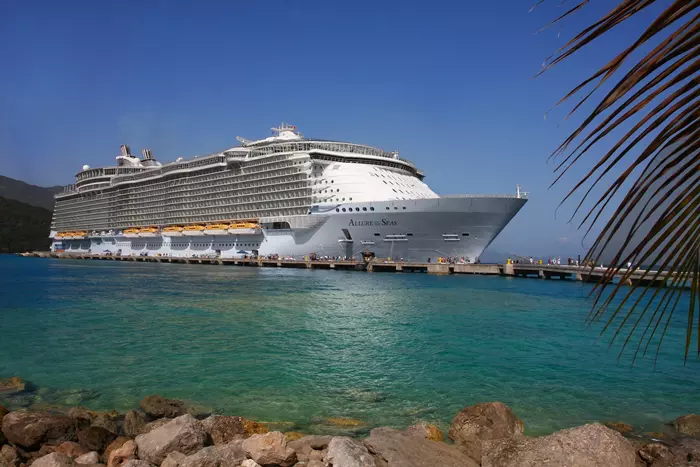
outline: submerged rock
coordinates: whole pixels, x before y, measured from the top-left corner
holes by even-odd
[[[338,426],[350,426],[354,427],[359,426],[365,424],[361,420],[357,419],[350,418],[344,417],[330,417],[325,420],[330,424]]]
[[[375,462],[374,458],[369,452],[366,446],[358,441],[348,437],[333,437],[328,446],[328,450],[326,455],[325,460],[335,467],[375,467]]]
[[[123,429],[124,434],[131,437],[135,437],[143,432],[146,422],[145,416],[140,412],[133,410],[131,410],[125,414],[122,430]]]
[[[146,414],[153,418],[164,418],[162,417],[174,418],[186,414],[185,404],[182,401],[173,399],[168,399],[158,395],[150,395],[140,401],[140,406]]]
[[[287,445],[287,441],[284,435],[280,432],[271,432],[264,434],[257,434],[250,437],[243,441],[242,446],[248,456],[261,465],[279,465],[282,467],[291,467],[296,461],[296,454],[294,450]]]
[[[623,435],[631,433],[635,430],[633,426],[625,423],[619,422],[606,422],[604,425],[609,428],[618,432]]]
[[[676,430],[681,433],[689,436],[696,437],[700,437],[700,416],[694,414],[690,414],[679,417],[673,421],[673,425]]]
[[[64,454],[54,452],[39,458],[35,460],[32,464],[33,467],[70,467],[75,465],[72,459],[68,456]]]
[[[551,435],[533,438],[517,437],[509,440],[486,443],[482,458],[482,467],[635,467],[636,453],[631,443],[617,432],[598,424],[586,425],[556,432]]]
[[[106,448],[117,436],[112,432],[103,427],[91,426],[82,430],[77,433],[78,441],[81,445],[91,451],[103,452]]]
[[[406,433],[414,436],[418,436],[429,440],[436,441],[444,441],[443,434],[439,428],[435,425],[425,422],[421,422],[410,426],[406,429]]]
[[[448,435],[450,439],[463,446],[463,450],[472,458],[479,462],[482,456],[483,445],[485,441],[504,440],[523,434],[523,423],[506,404],[499,402],[490,402],[471,406],[465,408],[454,417]]]
[[[103,428],[116,435],[119,431],[119,414],[115,412],[104,412],[100,413],[96,413],[95,417],[92,422],[91,426]]]
[[[151,463],[158,465],[164,460],[168,453],[178,451],[184,454],[192,454],[204,447],[208,437],[200,422],[188,414],[180,416],[157,428],[145,434],[138,435],[135,440],[138,450],[139,457]]]
[[[128,461],[136,458],[137,448],[136,443],[132,440],[127,440],[122,446],[112,450],[109,454],[108,458],[107,467],[119,467]]]
[[[22,378],[15,376],[8,378],[4,379],[0,379],[0,394],[7,395],[11,395],[9,394],[24,392],[27,386],[27,384]]]
[[[31,450],[38,448],[42,444],[47,443],[58,444],[64,441],[74,440],[76,436],[76,423],[74,419],[65,415],[60,415],[41,412],[37,413],[21,411],[14,411],[4,416],[2,420],[2,431],[7,440],[23,448]]]
[[[370,452],[386,464],[392,467],[432,467],[436,466],[447,467],[478,467],[479,463],[455,446],[436,442],[389,428],[376,428],[371,431],[370,436],[363,441]]]

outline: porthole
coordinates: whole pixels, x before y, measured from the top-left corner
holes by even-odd
[[[394,210],[398,210],[398,207],[396,206],[394,206]]]
[[[408,209],[404,206],[404,207],[401,208],[404,210]]]
[[[390,206],[389,208],[387,205],[386,210],[390,210]]]
[[[365,207],[362,208],[363,211],[367,211],[367,208]]]
[[[374,207],[370,207],[370,211],[374,211]]]
[[[336,207],[336,212],[340,212],[341,211],[337,208]]]
[[[346,209],[344,208],[342,208],[342,212],[346,212]]]

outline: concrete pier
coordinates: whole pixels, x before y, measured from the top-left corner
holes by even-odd
[[[378,259],[368,262],[353,260],[344,261],[328,260],[298,260],[251,258],[223,258],[215,257],[185,258],[161,256],[124,256],[35,252],[20,254],[26,257],[144,262],[198,264],[225,266],[266,267],[310,269],[320,269],[373,272],[427,273],[437,275],[465,274],[470,275],[484,275],[576,281],[599,283],[607,272],[607,268],[558,265],[532,264],[483,264],[395,262]],[[624,279],[624,269],[615,279],[623,281],[628,285],[637,284],[644,286],[665,287],[672,276],[667,273],[661,273],[655,280],[656,271],[636,270]]]

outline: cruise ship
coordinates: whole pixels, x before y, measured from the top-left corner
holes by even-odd
[[[369,258],[427,262],[442,257],[458,258],[467,262],[474,262],[528,200],[519,187],[513,195],[465,194],[439,197],[424,181],[424,173],[399,154],[360,144],[307,138],[293,126],[283,124],[273,129],[273,136],[253,141],[238,137],[239,145],[218,153],[160,164],[148,149],[143,149],[141,158],[134,156],[127,145],[123,145],[115,166],[94,168],[85,165],[75,178],[75,183],[56,196],[50,235],[54,252],[185,257],[208,255],[231,257],[276,255],[301,259],[309,256],[355,259]]]

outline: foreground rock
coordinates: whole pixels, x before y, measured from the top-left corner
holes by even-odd
[[[225,444],[237,439],[247,438],[255,434],[263,434],[268,432],[267,428],[264,424],[245,419],[241,417],[229,416],[212,415],[201,421],[206,432],[211,436],[214,445]]]
[[[180,416],[157,428],[148,433],[137,436],[135,440],[140,458],[153,464],[160,465],[167,455],[171,452],[177,451],[188,455],[193,454],[204,447],[208,437],[200,422],[188,414]]]
[[[328,446],[328,451],[325,460],[335,467],[375,467],[375,462],[374,458],[369,452],[366,446],[360,442],[348,437],[333,437]]]
[[[110,452],[108,458],[107,467],[119,467],[121,466],[130,460],[136,459],[137,448],[135,442],[131,440],[127,440],[122,446],[115,449]]]
[[[246,454],[252,459],[263,466],[272,465],[278,465],[282,467],[291,467],[296,461],[296,454],[294,450],[287,446],[287,440],[283,433],[279,432],[270,432],[270,433],[254,435],[242,442],[242,446]]]
[[[75,463],[80,464],[98,464],[100,460],[97,452],[93,451],[82,455],[75,458]]]
[[[96,426],[92,426],[82,430],[77,433],[78,442],[89,451],[94,451],[103,452],[106,448],[117,436],[105,428]]]
[[[113,451],[122,447],[126,442],[130,441],[133,443],[129,438],[120,436],[111,442],[104,450],[101,458],[103,462],[107,463],[110,457],[110,455]]]
[[[76,458],[91,451],[77,443],[71,441],[67,441],[60,444],[56,447],[55,452],[59,453],[64,454],[70,457]]]
[[[54,452],[50,454],[46,455],[35,460],[32,464],[33,467],[72,467],[75,465],[72,459],[68,456],[64,454]]]
[[[700,437],[700,416],[694,414],[690,414],[679,417],[675,420],[674,419],[673,425],[677,431],[683,434],[694,437]]]
[[[140,401],[140,406],[146,414],[153,418],[161,418],[165,417],[170,418],[174,418],[186,414],[186,409],[183,402],[178,400],[164,398],[158,395],[150,395]]]
[[[316,460],[320,461],[326,457],[327,453],[327,448],[333,437],[331,436],[311,435],[309,436],[305,436],[299,439],[288,442],[287,446],[296,451],[298,462],[306,462],[312,460]]]
[[[163,462],[162,462],[160,467],[178,467],[184,460],[187,456],[179,452],[175,451],[168,454]]]
[[[0,451],[0,466],[7,467],[16,467],[20,464],[21,460],[19,455],[16,449],[9,445],[3,445]]]
[[[242,440],[236,440],[231,443],[207,447],[191,455],[186,457],[179,462],[179,467],[220,467],[239,466],[246,458],[246,453],[242,446]]]
[[[406,433],[415,436],[417,436],[434,441],[443,441],[443,433],[435,425],[424,422],[419,423],[411,426],[406,429]]]
[[[154,467],[153,465],[145,461],[137,459],[131,459],[122,464],[122,467]]]
[[[506,404],[499,402],[490,402],[471,406],[465,408],[456,415],[452,422],[448,435],[450,439],[463,446],[463,450],[473,459],[480,463],[484,443],[499,440],[506,440],[523,434],[523,423]]]
[[[122,430],[125,434],[130,437],[135,437],[143,432],[146,422],[145,416],[140,412],[133,410],[131,410],[125,414]]]
[[[482,467],[635,467],[636,452],[631,443],[618,433],[600,424],[589,424],[582,426],[560,431],[548,436],[532,438],[518,437],[505,441],[485,442],[482,459]]]
[[[31,412],[17,411],[6,414],[2,420],[2,432],[7,440],[25,449],[32,450],[38,449],[40,445],[45,443],[58,444],[62,442],[75,440],[77,427],[74,419],[65,415],[58,415],[42,412]]]
[[[388,428],[378,428],[372,430],[369,437],[365,439],[364,443],[370,452],[391,467],[432,467],[436,466],[447,467],[478,467],[478,462],[454,446],[436,442],[403,432]]]

